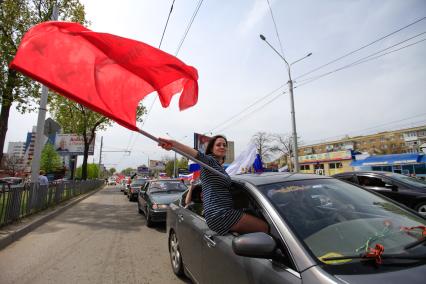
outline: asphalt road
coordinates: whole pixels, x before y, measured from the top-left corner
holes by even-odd
[[[119,191],[118,187],[109,186],[87,198],[9,246],[0,252],[0,283],[4,284],[9,283],[184,283],[190,281],[180,279],[173,274],[167,247],[167,237],[164,225],[148,228],[145,223],[145,216],[137,214],[137,203],[131,202]]]

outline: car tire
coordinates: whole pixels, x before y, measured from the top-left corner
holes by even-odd
[[[415,206],[415,210],[421,215],[424,217],[426,217],[426,202],[422,202],[420,203]]]
[[[151,218],[149,210],[147,208],[146,213],[146,223],[148,227],[152,227],[153,226],[153,222]]]
[[[184,276],[184,267],[182,259],[182,256],[180,251],[179,244],[176,234],[172,231],[170,234],[169,241],[169,250],[171,263],[173,271],[178,277]]]

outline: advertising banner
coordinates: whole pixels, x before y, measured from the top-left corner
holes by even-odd
[[[65,156],[66,155],[83,155],[84,153],[84,141],[82,136],[75,134],[56,134],[55,143],[55,148],[57,152],[61,155]],[[89,155],[94,155],[95,137],[92,142],[89,146]]]
[[[211,137],[196,133],[194,133],[194,149],[201,151],[199,152],[205,153],[206,148],[208,143],[211,138]]]
[[[137,169],[137,173],[139,174],[143,174],[148,175],[149,173],[149,168],[145,166],[138,166]]]
[[[164,162],[157,160],[150,160],[149,163],[149,168],[155,170],[165,170],[165,166]]]
[[[301,156],[299,156],[299,162],[302,163],[322,162],[327,161],[335,161],[352,159],[351,151],[339,151],[335,152],[332,152],[316,154]]]

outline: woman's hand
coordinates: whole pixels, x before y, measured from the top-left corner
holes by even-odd
[[[172,149],[174,145],[174,141],[172,140],[167,139],[163,138],[158,138],[159,142],[158,140],[158,146],[159,146],[168,151]]]

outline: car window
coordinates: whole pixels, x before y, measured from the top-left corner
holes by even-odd
[[[394,173],[385,173],[385,175],[395,179],[404,183],[407,183],[413,186],[426,188],[426,181],[422,181],[411,177],[400,174]]]
[[[357,184],[358,182],[356,178],[352,175],[348,175],[344,176],[339,176],[335,177],[338,178],[338,179],[353,183]]]
[[[178,192],[184,192],[187,188],[185,184],[180,181],[153,181],[155,182],[151,182],[149,189],[150,194],[151,193],[157,193]]]
[[[358,176],[358,181],[359,185],[363,186],[374,187],[386,187],[386,185],[390,185],[391,183],[391,182],[384,179],[378,177],[364,176]]]
[[[383,245],[387,254],[406,254],[426,253],[426,246],[419,246],[408,251],[403,248],[422,237],[421,227],[426,225],[426,220],[400,207],[394,203],[351,184],[334,179],[314,179],[309,180],[278,183],[260,186],[260,190],[277,210],[282,217],[308,249],[316,258],[319,264],[327,266],[331,264],[321,260],[321,259],[330,255],[361,255],[377,244]],[[359,259],[346,259],[345,261],[333,263],[332,265],[341,265],[359,263]]]

